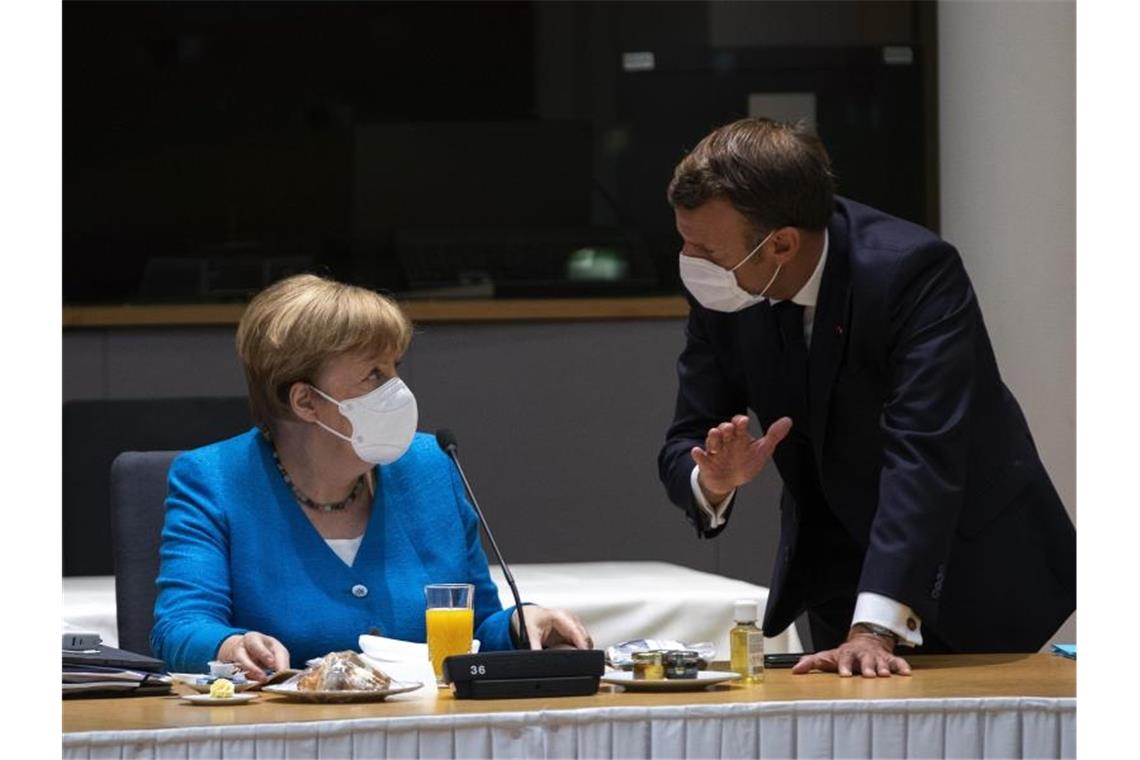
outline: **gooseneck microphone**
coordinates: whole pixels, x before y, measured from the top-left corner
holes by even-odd
[[[441,449],[447,453],[455,464],[476,514],[513,595],[518,616],[519,629],[518,638],[522,649],[530,649],[529,635],[525,622],[523,606],[519,592],[510,569],[499,548],[488,523],[459,460],[457,452],[458,446],[457,438],[450,429],[443,428],[436,431],[436,440]]]
[[[456,699],[482,699],[557,696],[587,696],[597,693],[600,677],[604,671],[604,653],[598,649],[584,650],[571,649],[531,651],[521,597],[509,567],[505,561],[457,456],[458,443],[455,436],[449,429],[439,429],[436,434],[437,443],[455,464],[479,521],[513,595],[518,615],[520,650],[448,656],[442,661],[445,680],[452,683]]]

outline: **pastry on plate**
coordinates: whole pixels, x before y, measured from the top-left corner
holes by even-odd
[[[331,652],[323,657],[320,664],[306,670],[297,681],[297,689],[301,691],[371,691],[388,689],[392,679],[388,675],[364,662],[358,654],[350,650],[338,652]]]

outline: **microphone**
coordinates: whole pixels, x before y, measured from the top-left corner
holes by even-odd
[[[436,433],[437,444],[453,461],[459,473],[470,501],[513,595],[519,622],[519,641],[524,650],[449,656],[443,660],[444,679],[452,683],[456,699],[487,699],[553,696],[588,696],[597,693],[600,677],[604,671],[604,653],[599,650],[545,650],[531,651],[521,598],[509,566],[505,561],[458,458],[458,441],[450,429],[439,429]]]
[[[484,514],[481,509],[463,469],[457,454],[458,444],[456,436],[450,429],[443,428],[436,431],[436,440],[441,449],[447,453],[454,462],[464,484],[465,489],[496,558],[512,593],[515,602],[519,625],[518,639],[523,649],[530,649],[529,634],[526,627],[522,601],[515,581],[508,565],[503,557]]]

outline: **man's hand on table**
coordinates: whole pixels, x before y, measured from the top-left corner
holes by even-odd
[[[858,672],[865,678],[889,677],[892,673],[909,676],[912,670],[906,660],[894,654],[894,639],[873,632],[857,623],[851,628],[846,642],[835,649],[803,656],[791,671],[795,674],[803,674],[815,670],[838,673],[841,677],[849,677]]]
[[[533,605],[527,605],[524,613],[531,650],[547,648],[558,648],[571,647],[579,649],[593,649],[593,642],[586,629],[575,614],[567,610],[546,608]],[[517,609],[512,615],[511,623],[513,630],[518,631],[518,614]]]
[[[749,482],[767,465],[777,445],[787,434],[792,426],[792,420],[784,416],[770,425],[764,436],[755,439],[749,430],[749,417],[737,414],[732,420],[709,430],[704,447],[692,447],[691,456],[700,468],[698,482],[707,500],[714,504],[722,502],[732,490]]]

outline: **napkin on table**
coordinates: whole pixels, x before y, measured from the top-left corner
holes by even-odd
[[[389,697],[388,700],[410,700],[434,698],[438,691],[434,673],[426,644],[364,634],[359,637],[358,646],[367,661],[397,681],[423,683],[423,688],[415,691]],[[477,652],[480,644],[476,639],[472,645],[472,651]]]

